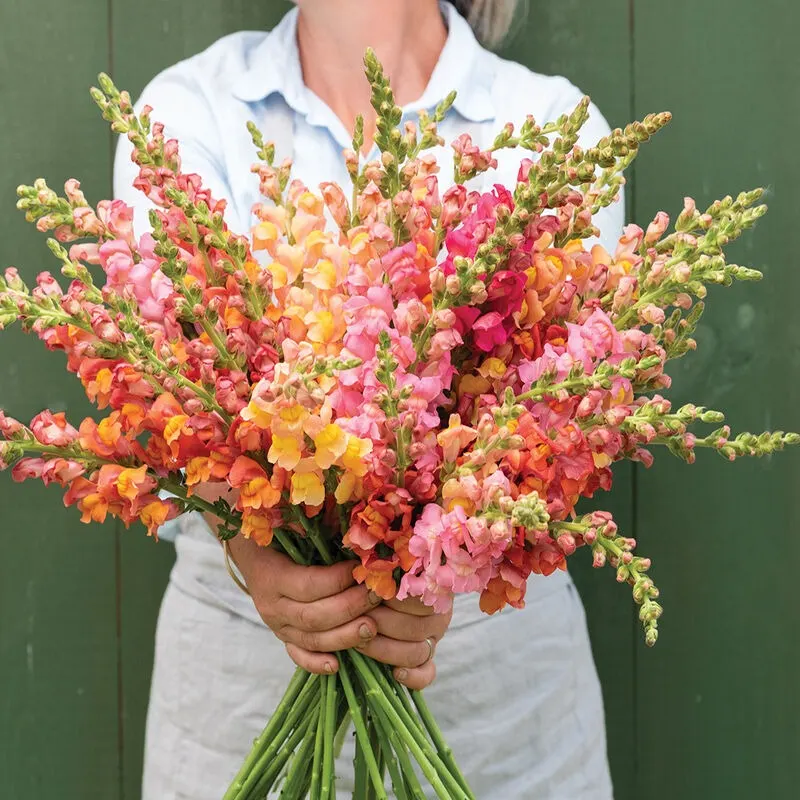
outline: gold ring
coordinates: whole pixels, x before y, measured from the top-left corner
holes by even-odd
[[[435,640],[430,637],[425,638],[425,642],[428,646],[429,650],[428,656],[421,666],[423,666],[432,660],[435,650]]]

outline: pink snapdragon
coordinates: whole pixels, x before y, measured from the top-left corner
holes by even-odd
[[[36,415],[30,423],[30,428],[37,440],[44,445],[59,447],[65,447],[77,440],[79,433],[67,420],[64,412],[53,413],[49,410],[45,410]]]
[[[391,289],[388,285],[369,286],[364,295],[350,297],[344,304],[345,318],[348,326],[344,341],[344,346],[359,358],[368,359],[373,357],[379,334],[389,328],[394,311]]]
[[[99,250],[99,260],[108,278],[106,286],[124,295],[131,293],[137,302],[141,316],[148,321],[163,321],[166,301],[175,292],[171,282],[161,271],[158,259],[154,251],[155,241],[150,234],[144,234],[137,249],[141,260],[135,261],[129,244],[120,238],[103,243]]]
[[[504,325],[504,320],[502,315],[496,311],[492,311],[479,317],[472,325],[472,334],[474,343],[478,349],[484,352],[490,352],[496,347],[503,344],[508,340],[509,334]]]
[[[599,308],[595,308],[587,319],[581,324],[567,323],[569,334],[567,344],[567,350],[574,359],[581,362],[587,373],[593,372],[595,362],[624,352],[623,340],[613,323],[606,313]]]

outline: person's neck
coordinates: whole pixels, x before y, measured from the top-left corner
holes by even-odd
[[[419,98],[427,85],[447,38],[447,32],[437,0],[417,0],[413,2],[349,0],[300,0],[297,36],[304,81],[307,87],[326,103],[348,129],[352,129],[356,116],[361,113],[365,119],[365,147],[371,143],[374,130],[374,112],[370,105],[369,87],[364,76],[363,56],[369,46],[374,50],[392,84],[397,104],[403,105]]]

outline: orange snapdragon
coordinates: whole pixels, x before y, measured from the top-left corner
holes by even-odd
[[[240,510],[249,509],[255,510],[272,508],[279,502],[281,495],[280,489],[273,485],[264,468],[254,460],[242,454],[234,461],[229,474],[228,480],[231,486],[240,490],[237,506]]]

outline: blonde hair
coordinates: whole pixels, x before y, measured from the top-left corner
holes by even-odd
[[[490,47],[494,47],[502,43],[509,31],[518,5],[518,0],[454,0],[455,7],[468,21],[480,42]]]

